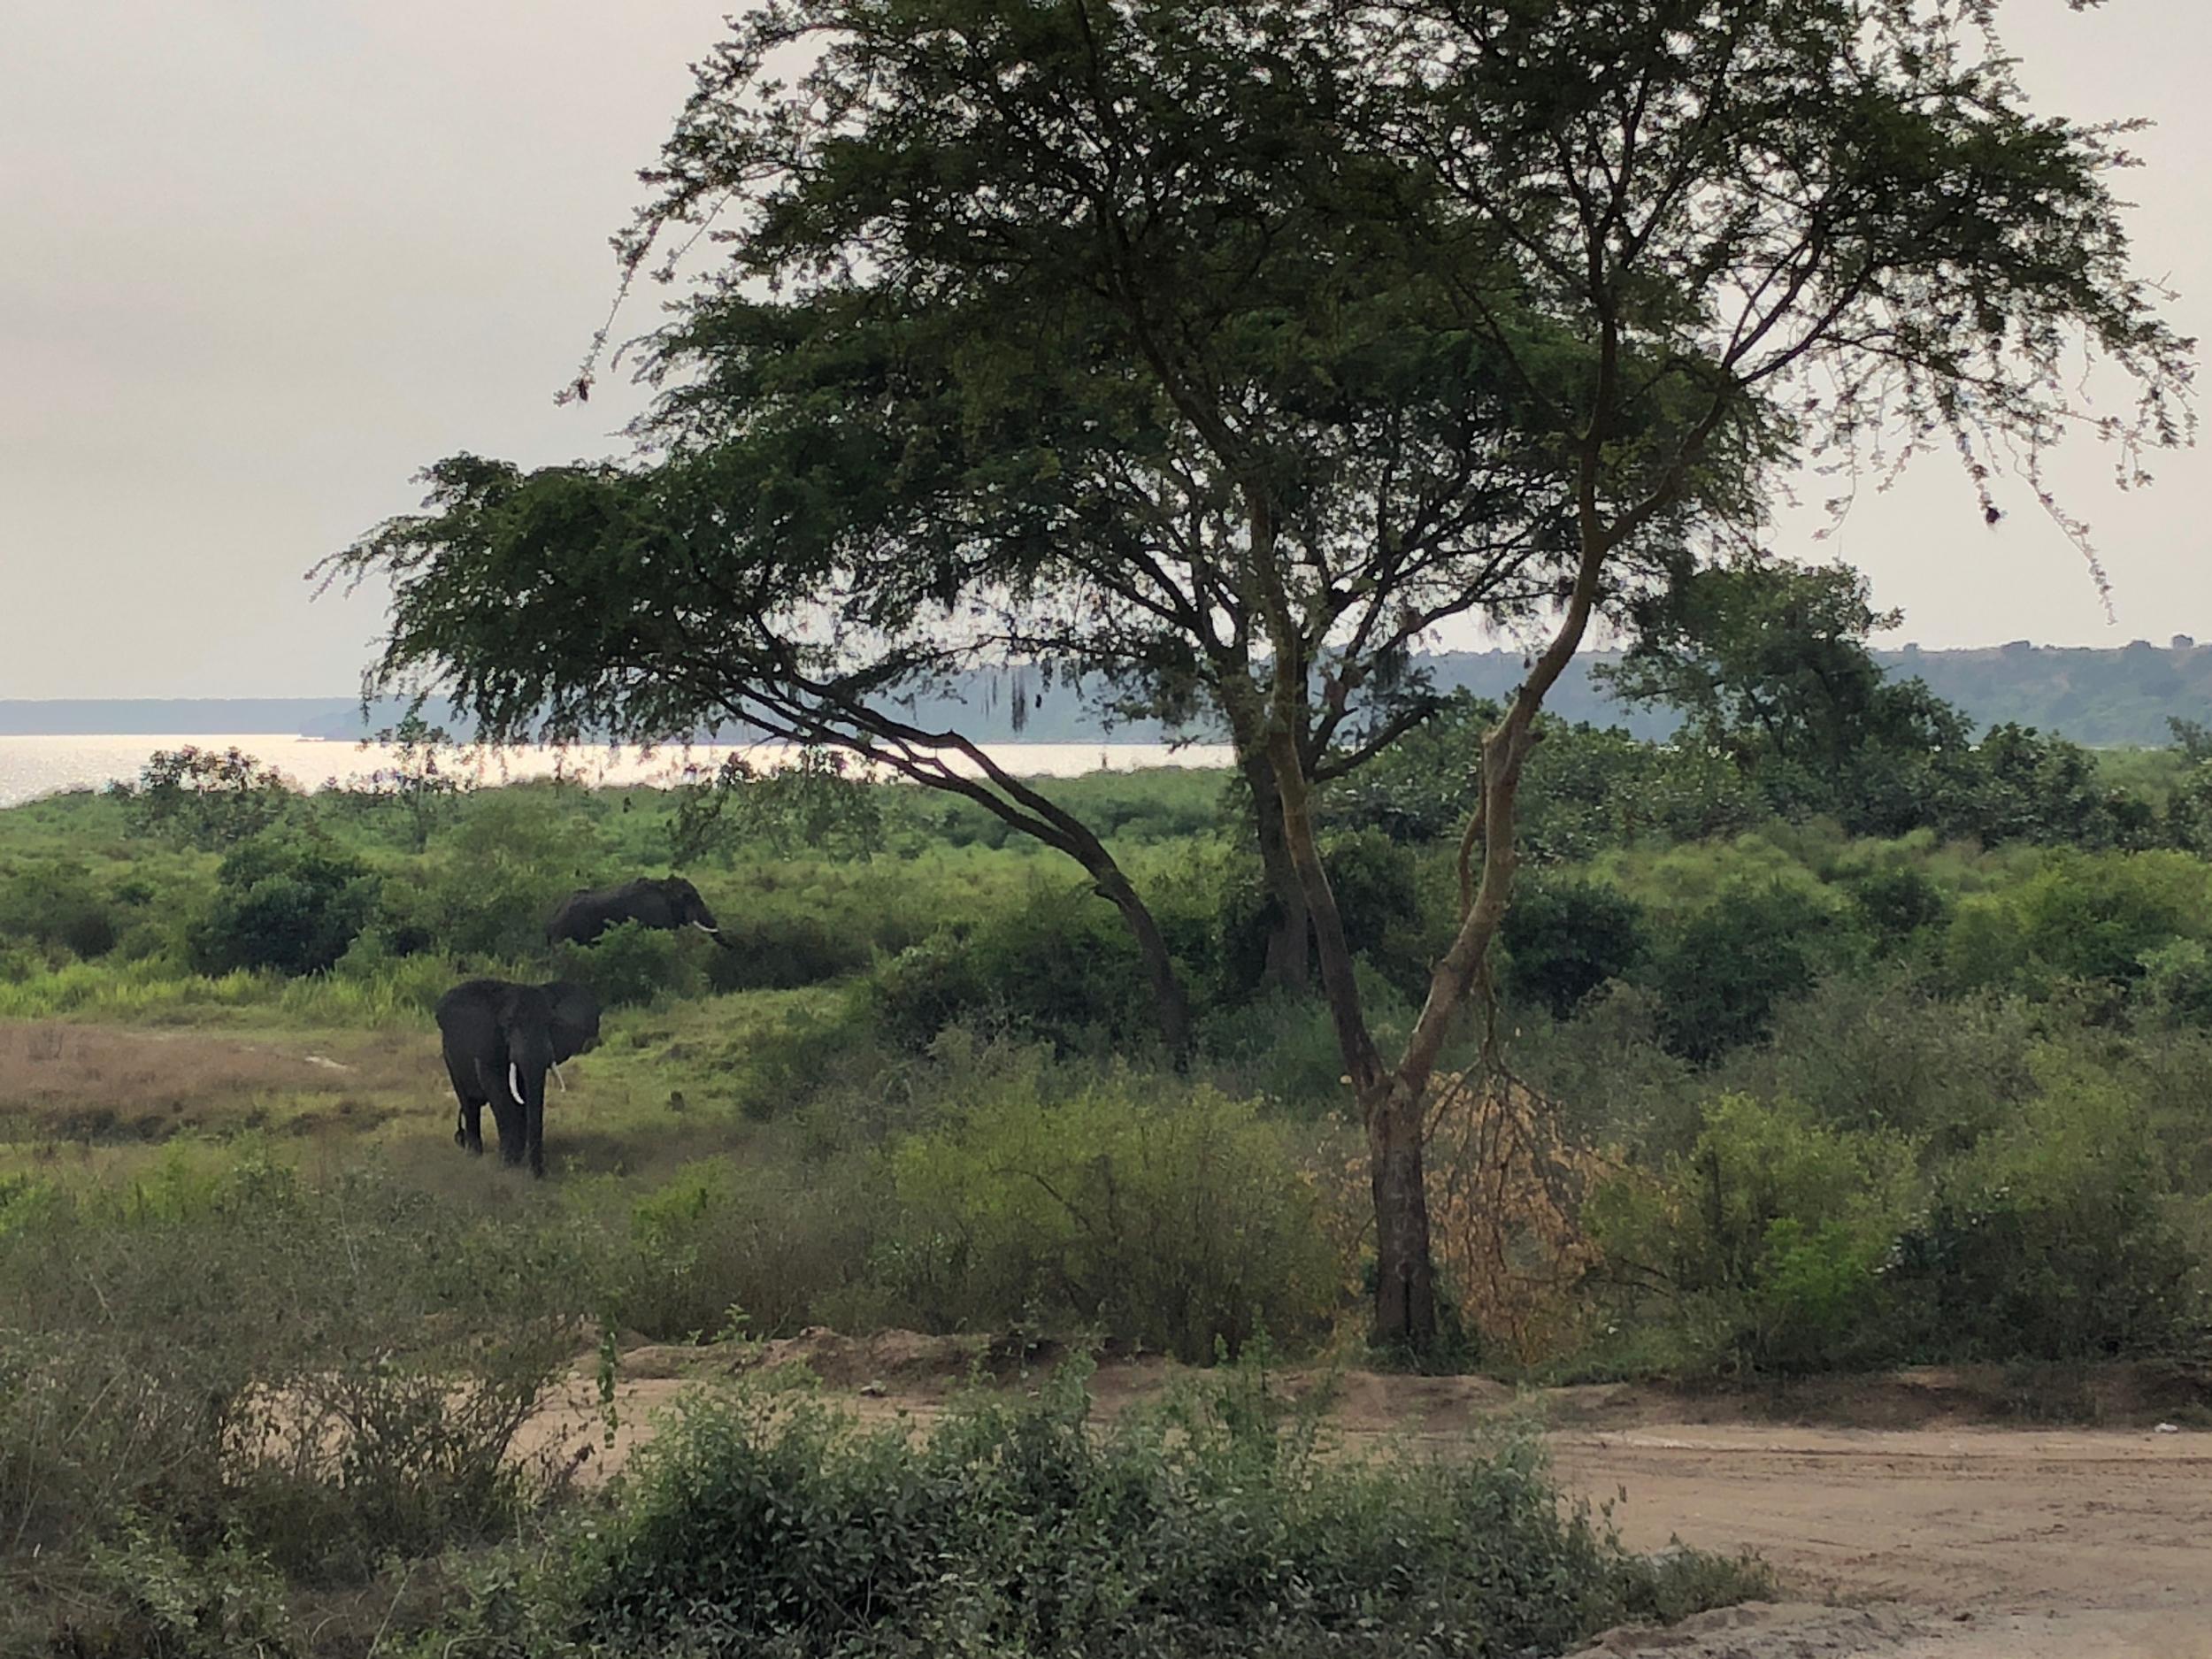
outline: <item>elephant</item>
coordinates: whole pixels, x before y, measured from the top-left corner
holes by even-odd
[[[567,941],[588,946],[609,928],[625,921],[636,921],[651,928],[674,930],[687,926],[700,929],[726,949],[733,949],[693,884],[680,877],[636,879],[611,887],[575,891],[557,908],[547,925],[547,936],[549,945]]]
[[[546,1071],[596,1041],[601,1006],[589,988],[570,982],[527,985],[480,978],[456,986],[439,1000],[435,1010],[446,1066],[459,1102],[454,1141],[472,1156],[482,1154],[481,1110],[488,1103],[493,1110],[502,1163],[517,1166],[527,1159],[534,1176],[544,1174],[543,1118]]]

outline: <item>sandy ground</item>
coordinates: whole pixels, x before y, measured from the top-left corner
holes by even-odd
[[[1909,1426],[1826,1427],[1747,1420],[1744,1408],[1618,1387],[1556,1390],[1538,1398],[1558,1471],[1569,1488],[1611,1509],[1625,1542],[1659,1550],[1674,1540],[1723,1554],[1753,1550],[1776,1568],[1790,1601],[1722,1610],[1668,1632],[1612,1632],[1588,1655],[1652,1655],[1681,1659],[2212,1659],[2212,1430],[2003,1428],[1970,1421],[1924,1386],[1890,1385],[1893,1400],[1861,1415],[1921,1417]],[[862,1417],[933,1416],[968,1361],[934,1340],[895,1333],[860,1343],[811,1332],[767,1357],[803,1360]],[[1356,1374],[1340,1379],[1333,1418],[1349,1440],[1405,1438],[1448,1455],[1471,1422],[1531,1405],[1489,1381]],[[618,1467],[698,1370],[698,1355],[648,1348],[625,1356],[616,1444],[608,1449],[587,1395],[549,1413],[530,1431],[532,1447],[593,1448],[580,1471],[590,1479]],[[1092,1381],[1102,1415],[1157,1390],[1166,1375],[1159,1365],[1108,1365]]]

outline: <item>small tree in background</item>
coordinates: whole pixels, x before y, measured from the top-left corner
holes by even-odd
[[[426,849],[434,829],[453,818],[462,796],[474,789],[476,782],[460,771],[461,753],[445,727],[425,721],[419,711],[410,710],[396,725],[379,730],[371,740],[391,749],[389,759],[361,780],[363,794],[389,803],[405,823],[410,848],[419,852]]]
[[[277,822],[297,799],[297,793],[277,769],[233,746],[219,752],[188,744],[174,750],[155,750],[134,786],[117,785],[110,791],[125,801],[127,819],[135,833],[205,850],[219,850],[249,840]]]

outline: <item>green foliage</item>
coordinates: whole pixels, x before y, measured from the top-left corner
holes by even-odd
[[[2177,782],[2168,800],[2166,825],[2167,839],[2176,847],[2204,856],[2212,854],[2212,763],[2200,763]]]
[[[126,911],[97,887],[87,866],[75,861],[40,860],[0,874],[0,938],[12,936],[65,949],[77,958],[88,960],[105,956],[118,946]]]
[[[1866,931],[1887,952],[1903,949],[1940,930],[1951,913],[1951,900],[1924,870],[1901,864],[1878,867],[1851,878],[1843,884],[1857,910]]]
[[[1897,625],[1901,614],[1875,612],[1865,577],[1844,565],[1808,568],[1747,561],[1688,572],[1638,608],[1633,643],[1619,663],[1594,671],[1630,704],[1667,703],[1685,716],[1684,739],[1730,757],[1785,817],[1834,815],[1857,833],[1898,833],[1917,823],[1969,736],[1965,718],[1916,680],[1890,680],[1867,646],[1871,633]]]
[[[2212,761],[2212,724],[2169,715],[2167,724],[2175,749],[2179,751],[2185,765],[2193,769]]]
[[[2006,724],[1990,731],[1974,752],[1974,762],[1937,810],[1936,824],[1946,834],[1970,835],[1990,846],[2014,840],[2088,849],[2139,848],[2153,844],[2157,833],[2155,812],[2140,799],[2103,786],[2094,758],[2078,744],[2028,728]]]
[[[435,949],[465,961],[507,963],[544,951],[546,920],[560,900],[596,879],[602,841],[581,790],[571,786],[533,784],[483,792],[467,800],[457,822],[430,855],[384,885],[381,922],[396,950]]]
[[[2199,1030],[2212,1029],[2212,948],[2200,939],[2178,939],[2147,950],[2139,959],[2143,973],[2136,992],[2136,1003],[2144,1018],[2154,1024]]]
[[[1671,1162],[1656,1183],[1628,1171],[1609,1179],[1592,1201],[1593,1227],[1616,1272],[1632,1285],[1655,1286],[1675,1308],[1693,1342],[1712,1345],[1691,1363],[1788,1371],[1879,1356],[1886,1341],[1886,1290],[1879,1273],[1909,1217],[1915,1156],[1913,1143],[1887,1132],[1832,1128],[1793,1101],[1764,1102],[1733,1094],[1708,1105],[1702,1131],[1686,1156]]]
[[[884,836],[883,790],[857,772],[844,751],[808,746],[781,764],[760,769],[743,756],[728,757],[712,776],[679,789],[677,808],[668,823],[671,856],[680,867],[713,853],[741,849],[787,856],[801,849],[864,859],[882,848]]]
[[[494,1568],[442,1639],[488,1659],[517,1659],[578,1647],[609,1655],[839,1652],[854,1659],[926,1653],[1053,1655],[1135,1652],[1173,1659],[1247,1650],[1289,1656],[1446,1653],[1495,1656],[1558,1649],[1613,1621],[1756,1594],[1766,1580],[1755,1566],[1697,1558],[1693,1572],[1632,1557],[1555,1493],[1532,1439],[1479,1448],[1464,1460],[1326,1456],[1309,1422],[1288,1420],[1261,1374],[1248,1370],[1094,1432],[1079,1374],[1063,1372],[1025,1405],[963,1404],[918,1438],[900,1428],[863,1432],[818,1407],[765,1395],[698,1399],[641,1457],[609,1521],[575,1532],[569,1551],[529,1577]]]
[[[382,1180],[354,1178],[324,1192],[308,1188],[262,1149],[209,1169],[173,1158],[127,1194],[83,1194],[47,1210],[35,1227],[0,1231],[0,1297],[12,1311],[0,1343],[0,1486],[8,1504],[0,1577],[37,1559],[82,1560],[104,1543],[127,1548],[134,1516],[146,1516],[166,1542],[144,1563],[151,1605],[124,1609],[130,1619],[206,1621],[180,1597],[261,1584],[245,1552],[264,1555],[294,1578],[359,1579],[391,1551],[414,1555],[496,1533],[519,1513],[541,1472],[511,1455],[515,1433],[570,1352],[575,1324],[554,1299],[572,1270],[556,1240],[491,1231]],[[206,1570],[204,1581],[180,1567],[161,1589],[176,1552]]]
[[[2108,1079],[2046,1055],[2044,1088],[1943,1178],[1926,1220],[1900,1240],[1894,1277],[1928,1348],[1955,1356],[2075,1359],[2159,1352],[2201,1317],[2201,1264],[2164,1210],[2168,1185],[2144,1110]]]
[[[2154,956],[2176,941],[2212,938],[2212,867],[2183,854],[2090,855],[2064,852],[2052,856],[2011,892],[1974,895],[1962,902],[1944,942],[1946,973],[1955,987],[2009,987],[2046,997],[2068,982],[2086,988],[2111,1003],[2134,994]]]
[[[423,719],[419,711],[410,710],[393,726],[377,731],[374,740],[393,750],[389,757],[357,785],[354,792],[369,803],[393,813],[403,826],[405,845],[416,853],[426,849],[434,832],[456,816],[461,796],[472,791],[475,783],[460,770],[461,755],[449,732]]]
[[[1709,905],[1659,934],[1641,978],[1659,996],[1661,1038],[1672,1052],[1701,1063],[1766,1035],[1780,1006],[1809,992],[1823,970],[1847,959],[1854,941],[1833,900],[1822,890],[1797,882],[1732,883]]]
[[[174,751],[155,750],[134,786],[117,785],[112,792],[123,801],[131,827],[135,833],[204,850],[219,850],[262,833],[288,814],[297,801],[296,793],[276,769],[233,747],[219,753],[188,744]]]
[[[1152,1007],[1138,951],[1113,909],[1085,887],[1037,882],[1021,902],[979,918],[964,935],[948,930],[908,949],[883,963],[870,979],[869,993],[878,1025],[893,1042],[922,1048],[950,1025],[1005,1027],[1070,1048],[1141,1046],[1152,1030]]]
[[[1696,840],[1749,827],[1769,816],[1770,808],[1721,752],[1700,743],[1658,745],[1638,741],[1624,730],[1544,718],[1539,727],[1545,736],[1527,766],[1519,802],[1520,841],[1532,862],[1545,863],[1586,858],[1602,848]],[[1496,705],[1460,692],[1445,701],[1436,714],[1325,797],[1324,811],[1333,823],[1382,832],[1402,844],[1458,839],[1477,801],[1477,764],[1483,733],[1499,717]]]
[[[380,884],[362,861],[323,841],[268,835],[241,842],[225,858],[217,874],[217,896],[208,914],[189,932],[195,966],[206,974],[265,969],[293,976],[325,972],[336,964],[374,912]]]
[[[1506,987],[1513,997],[1546,1006],[1556,1018],[1566,1019],[1594,992],[1609,981],[1622,979],[1640,964],[1648,946],[1643,910],[1635,902],[1606,884],[1540,875],[1520,883],[1502,935],[1507,954]]]
[[[204,1555],[188,1554],[159,1525],[134,1513],[122,1520],[115,1540],[95,1546],[79,1605],[96,1610],[69,1632],[70,1652],[88,1655],[142,1655],[144,1659],[286,1659],[311,1652],[289,1612],[285,1580],[265,1558],[228,1540]]]
[[[819,1162],[801,1170],[747,1167],[728,1158],[688,1164],[671,1180],[629,1205],[626,1235],[617,1244],[608,1270],[610,1309],[623,1326],[657,1340],[681,1342],[718,1337],[741,1323],[746,1334],[758,1339],[789,1334],[839,1308],[841,1297],[864,1278],[881,1198],[853,1161]]]
[[[657,929],[637,921],[626,921],[608,928],[588,947],[565,941],[554,949],[554,977],[579,981],[591,987],[607,1007],[648,1005],[660,999],[695,997],[705,988],[708,979],[708,955],[719,948],[686,930]]]
[[[1343,1283],[1343,1266],[1317,1224],[1317,1194],[1302,1177],[1283,1133],[1253,1105],[1203,1087],[1165,1089],[1156,1080],[1110,1075],[1061,1098],[1040,1101],[1035,1071],[1025,1068],[985,1082],[956,1118],[896,1145],[890,1162],[894,1203],[879,1263],[888,1293],[933,1327],[991,1326],[1035,1315],[1054,1323],[1091,1326],[1200,1362],[1221,1341],[1233,1352],[1258,1331],[1302,1341],[1325,1328]]]

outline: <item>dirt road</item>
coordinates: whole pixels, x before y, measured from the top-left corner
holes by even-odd
[[[1673,1540],[1716,1552],[1755,1551],[1777,1568],[1791,1603],[1724,1610],[1668,1632],[1616,1632],[1590,1653],[1718,1659],[2212,1659],[2212,1431],[2008,1429],[1954,1420],[1919,1387],[1907,1390],[1925,1421],[1899,1428],[1806,1427],[1749,1421],[1724,1402],[1701,1402],[1687,1415],[1682,1400],[1630,1388],[1562,1389],[1540,1399],[1558,1472],[1571,1491],[1611,1506],[1625,1542],[1660,1550]],[[941,1340],[894,1334],[857,1343],[813,1332],[773,1357],[803,1359],[862,1417],[933,1417],[965,1359],[943,1354]],[[1340,1380],[1333,1417],[1349,1440],[1409,1437],[1448,1455],[1471,1423],[1529,1403],[1483,1379],[1423,1379],[1356,1374]],[[619,1463],[685,1384],[654,1371],[696,1368],[675,1350],[655,1350],[626,1358],[618,1444],[592,1459],[595,1472]],[[1157,1366],[1108,1366],[1092,1379],[1102,1415],[1155,1392],[1164,1378]],[[588,1408],[547,1417],[532,1433],[539,1444],[593,1435]]]
[[[1909,1655],[1909,1659],[2212,1659],[2212,1432],[2056,1432],[1975,1428],[1878,1431],[1652,1425],[1626,1431],[1558,1431],[1551,1438],[1559,1471],[1571,1486],[1594,1499],[1613,1498],[1624,1540],[1637,1548],[1662,1548],[1672,1535],[1704,1548],[1755,1550],[1776,1567],[1793,1594],[1871,1610],[1793,1607],[1734,1620],[1723,1614],[1694,1646],[1630,1645],[1610,1650],[1766,1659],[1786,1655]]]

